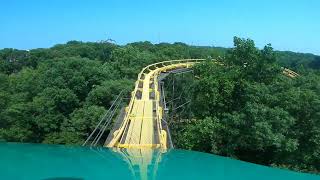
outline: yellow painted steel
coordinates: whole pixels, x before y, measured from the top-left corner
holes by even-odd
[[[120,128],[114,132],[112,140],[104,145],[108,147],[131,148],[158,148],[167,149],[167,132],[163,130],[161,121],[163,116],[163,110],[160,103],[160,97],[158,77],[162,72],[168,72],[174,70],[186,68],[190,68],[195,64],[205,60],[203,59],[187,59],[185,60],[178,60],[166,61],[153,64],[146,67],[139,73],[138,78],[135,84],[135,88],[131,95],[132,95],[130,102],[126,110],[126,114]],[[288,69],[284,68],[282,73],[292,78],[298,76],[298,74]],[[219,65],[224,65],[218,62],[217,62]]]
[[[153,64],[146,67],[139,73],[130,102],[126,110],[126,114],[120,128],[114,132],[112,140],[104,146],[110,147],[129,148],[158,148],[167,149],[167,132],[162,127],[161,121],[163,116],[163,110],[160,104],[160,97],[158,77],[162,72],[167,72],[178,69],[189,68],[193,66],[196,63],[203,61],[205,59],[188,59],[184,60],[178,60],[166,61]]]
[[[293,78],[299,76],[299,74],[289,69],[285,68],[284,68],[282,72],[284,74],[289,77]]]

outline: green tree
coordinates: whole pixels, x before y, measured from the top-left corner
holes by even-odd
[[[108,81],[104,81],[101,85],[95,86],[93,90],[89,93],[87,99],[86,98],[86,103],[91,105],[95,105],[107,107],[110,107],[112,102],[116,99],[117,96],[122,90],[124,95],[128,95],[131,91],[133,87],[133,83],[129,80],[123,79],[124,80],[119,80],[115,81],[115,80]]]
[[[77,109],[71,114],[70,119],[71,120],[67,120],[64,124],[63,130],[66,131],[66,130],[74,132],[80,136],[81,138],[86,139],[93,130],[98,123],[106,112],[106,110],[102,107],[96,106],[92,105],[94,106],[88,106],[81,108]]]

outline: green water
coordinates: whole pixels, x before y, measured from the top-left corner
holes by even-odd
[[[35,180],[46,179],[65,180],[69,179],[78,180],[115,179],[121,180],[124,179],[191,179],[201,180],[199,179],[244,180],[258,179],[261,180],[320,180],[320,176],[310,174],[300,173],[257,165],[214,155],[183,150],[170,150],[166,152],[154,151],[142,151],[136,150],[132,151],[101,148],[93,148],[71,147],[56,145],[26,144],[6,143],[0,143],[0,180],[15,180],[26,179]]]

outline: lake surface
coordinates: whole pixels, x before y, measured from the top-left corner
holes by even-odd
[[[79,147],[56,145],[30,144],[6,143],[0,143],[0,180],[86,180],[115,179],[119,180],[126,179],[192,179],[199,180],[203,179],[228,180],[320,180],[320,176],[272,168],[204,153],[182,150],[169,150],[165,152],[158,150],[125,150],[102,148]]]

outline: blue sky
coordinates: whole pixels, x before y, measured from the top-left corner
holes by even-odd
[[[276,50],[287,50],[320,54],[320,0],[314,0],[195,0],[78,0],[14,0],[6,1],[2,0],[0,4],[0,48],[9,47],[23,49],[29,49],[41,47],[50,47],[57,43],[63,43],[71,40],[94,41],[112,38],[119,44],[124,44],[129,42],[149,40],[154,43],[163,42],[174,42],[178,41],[196,45],[210,45],[228,47],[233,46],[232,37],[237,36],[254,39],[259,48],[270,42]]]

